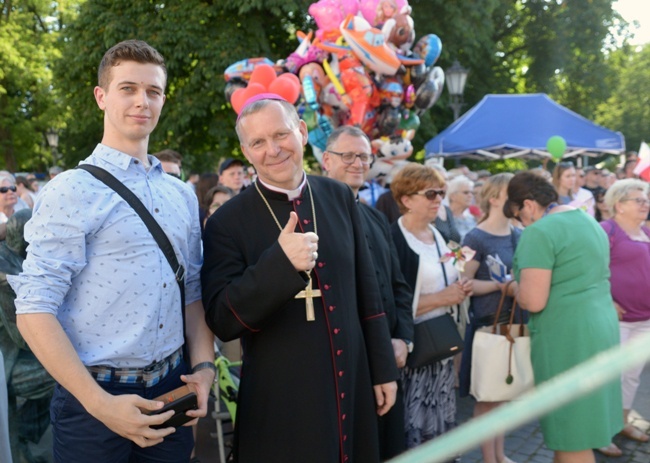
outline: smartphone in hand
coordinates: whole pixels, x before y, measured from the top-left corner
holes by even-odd
[[[159,425],[155,425],[149,426],[153,429],[160,429],[170,427],[178,427],[196,418],[187,416],[185,412],[198,409],[198,403],[196,393],[190,391],[189,387],[185,385],[153,399],[154,400],[166,403],[161,409],[149,412],[148,414],[153,415],[160,414],[170,410],[174,410],[175,414],[167,421]]]

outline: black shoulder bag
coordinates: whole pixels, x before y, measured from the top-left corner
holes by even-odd
[[[418,368],[435,363],[459,353],[463,350],[464,344],[455,322],[449,312],[438,317],[423,321],[414,325],[414,338],[413,342],[414,346],[413,351],[408,355],[406,364],[410,368]],[[441,263],[442,270],[445,281],[445,287],[449,286],[445,268],[443,263]],[[439,256],[442,257],[440,249],[434,233],[434,240]]]

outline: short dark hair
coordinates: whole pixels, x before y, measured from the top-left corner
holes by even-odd
[[[98,85],[105,90],[107,89],[111,79],[111,69],[116,66],[125,61],[131,61],[143,64],[154,64],[160,66],[164,72],[166,81],[167,76],[167,72],[163,56],[154,48],[145,42],[140,40],[127,40],[119,43],[110,48],[104,55],[100,63],[98,70]]]
[[[514,218],[515,214],[513,208],[521,209],[525,200],[534,200],[543,207],[546,207],[552,203],[558,201],[558,194],[553,185],[539,174],[529,171],[516,173],[509,183],[507,191],[508,198],[504,205],[503,209],[504,215],[508,218]]]
[[[326,150],[329,150],[336,142],[341,135],[345,134],[353,137],[364,138],[370,145],[370,140],[366,133],[362,131],[359,127],[347,125],[342,125],[333,130],[327,139],[326,146]]]
[[[176,151],[171,149],[166,149],[161,151],[154,154],[153,155],[161,161],[177,163],[181,167],[182,161],[182,155]]]

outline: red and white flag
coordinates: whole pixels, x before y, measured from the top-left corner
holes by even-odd
[[[633,173],[638,176],[645,181],[650,182],[650,148],[646,142],[642,142],[639,150],[638,157],[638,161],[634,169]]]

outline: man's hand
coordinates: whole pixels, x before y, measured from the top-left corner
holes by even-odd
[[[208,401],[210,390],[214,382],[215,374],[211,369],[202,369],[193,374],[181,376],[181,380],[187,384],[191,391],[197,394],[198,409],[187,411],[185,415],[197,418],[185,424],[185,426],[190,426],[198,422],[198,418],[206,416],[207,413]]]
[[[374,391],[376,400],[377,408],[377,414],[381,416],[385,415],[392,407],[395,403],[396,400],[397,384],[395,381],[388,383],[373,386]]]
[[[408,354],[408,348],[405,341],[401,339],[397,339],[393,338],[391,340],[397,367],[402,368],[405,366]]]
[[[301,271],[307,271],[313,269],[316,263],[318,246],[318,237],[314,232],[302,233],[296,233],[295,228],[298,222],[298,217],[296,213],[292,211],[289,219],[279,236],[278,241],[282,249],[296,270]]]
[[[149,447],[161,443],[165,437],[175,432],[175,428],[153,429],[149,426],[162,424],[173,416],[174,411],[170,410],[164,413],[155,415],[147,415],[145,412],[159,410],[164,406],[164,402],[145,399],[136,395],[111,395],[107,393],[99,403],[88,412],[117,434],[134,442],[141,447]]]

